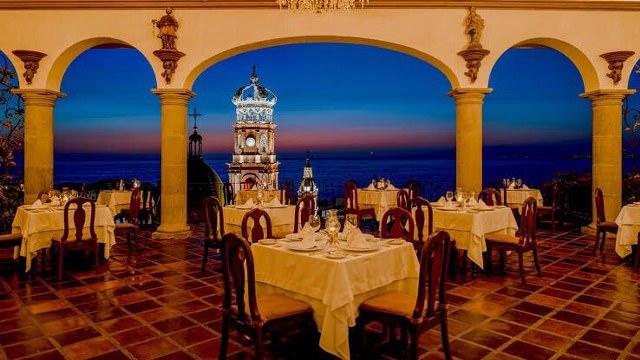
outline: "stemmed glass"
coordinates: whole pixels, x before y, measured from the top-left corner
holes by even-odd
[[[358,218],[357,214],[347,214],[345,217],[347,223],[351,224],[353,227],[354,228],[358,228]]]
[[[320,228],[321,226],[321,220],[320,216],[316,213],[315,213],[311,215],[310,214],[309,221],[308,219],[309,224],[316,233]]]
[[[447,203],[451,203],[451,200],[452,202],[454,196],[453,191],[446,191],[445,196],[445,200],[446,198]]]
[[[522,184],[522,179],[520,178],[519,177],[516,181],[516,188],[521,188]]]

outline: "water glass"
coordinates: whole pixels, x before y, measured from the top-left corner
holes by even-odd
[[[312,214],[309,218],[309,224],[316,233],[320,228],[321,226],[321,220],[320,216],[316,214]]]
[[[454,196],[453,191],[446,191],[445,196],[445,198],[447,202],[451,202],[452,201]]]
[[[358,219],[357,214],[347,214],[346,217],[346,221],[352,225],[356,228],[358,228]]]

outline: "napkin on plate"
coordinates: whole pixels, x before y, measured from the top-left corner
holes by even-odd
[[[39,199],[37,199],[31,206],[31,208],[42,208],[43,205],[41,200]]]
[[[347,245],[349,248],[360,249],[368,249],[370,246],[366,239],[366,238],[359,228],[355,228],[350,232],[346,238],[347,240]]]
[[[245,203],[244,205],[248,207],[254,206],[255,204],[253,198],[249,198]]]
[[[268,204],[271,206],[280,206],[281,204],[278,198],[276,197],[274,197]]]
[[[376,190],[376,189],[373,183],[371,183],[371,185],[370,183],[366,189],[367,190]]]
[[[511,182],[508,187],[509,190],[514,190],[515,188],[515,183]]]
[[[470,198],[469,198],[468,202],[467,202],[469,206],[476,206],[478,205],[478,201],[473,197],[472,197]]]
[[[389,183],[387,186],[386,190],[397,190],[397,189],[393,184]]]
[[[445,200],[444,196],[442,196],[434,203],[441,206],[444,206],[446,203],[446,198]]]
[[[299,235],[302,239],[299,245],[300,248],[302,248],[306,249],[311,248],[315,246],[315,232],[308,222],[307,222],[300,231]]]
[[[486,205],[486,204],[481,198],[478,202],[478,204],[477,208],[482,209],[489,209],[490,207]]]
[[[529,188],[527,185],[523,184],[521,187],[521,189],[526,190],[530,189]]]
[[[351,223],[347,221],[345,221],[344,227],[342,232],[343,236],[344,239],[348,239],[349,234],[358,228]]]

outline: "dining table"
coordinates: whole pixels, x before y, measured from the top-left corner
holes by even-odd
[[[640,231],[640,202],[628,204],[622,207],[615,220],[615,223],[619,226],[616,234],[615,249],[616,253],[622,258],[624,258],[632,253],[632,246],[637,245],[638,241],[638,234]]]
[[[377,189],[371,187],[357,190],[357,203],[360,208],[374,208],[376,216],[376,220],[380,222],[385,212],[392,207],[396,207],[397,201],[397,194],[399,190],[398,188]]]
[[[234,204],[239,205],[245,204],[251,199],[255,204],[259,203],[258,198],[258,190],[254,189],[249,190],[239,190],[236,194],[234,200]],[[262,190],[263,196],[262,202],[271,202],[274,198],[280,200],[282,190],[276,189],[270,190]]]
[[[26,261],[26,271],[30,271],[32,258],[36,255],[39,250],[50,248],[53,238],[60,238],[64,231],[64,206],[49,206],[35,207],[32,205],[23,205],[17,208],[16,214],[12,224],[12,233],[18,233],[22,234],[22,240],[20,248],[20,256],[24,257]],[[94,227],[99,243],[104,244],[104,257],[109,259],[111,247],[116,243],[114,231],[115,225],[111,210],[105,205],[96,205],[96,214]],[[73,212],[69,211],[69,223],[70,229],[75,229],[72,218]],[[87,225],[83,231],[87,237],[89,233],[88,219],[87,218]]]
[[[483,258],[483,254],[487,249],[486,247],[485,236],[492,233],[514,235],[518,229],[518,225],[511,209],[505,206],[499,206],[471,207],[465,208],[457,206],[452,206],[440,205],[435,202],[432,203],[433,211],[433,227],[434,231],[442,230],[447,231],[450,235],[452,240],[455,240],[457,249],[466,250],[468,258],[481,268],[484,268]],[[428,219],[425,219],[425,224],[423,230],[425,238],[428,233]],[[414,236],[417,238],[418,231],[416,230]],[[415,216],[415,208],[411,210]],[[425,217],[429,216],[425,212]]]
[[[543,206],[543,197],[539,189],[529,188],[526,189],[522,188],[519,189],[506,189],[506,199],[505,201],[507,205],[513,208],[520,208],[524,204],[525,200],[531,197],[535,198],[538,206]]]
[[[118,214],[123,210],[128,209],[130,203],[132,191],[130,190],[103,190],[100,191],[96,200],[96,204],[102,205],[106,205],[112,213],[112,217]]]
[[[283,205],[279,204],[275,205],[267,203],[258,207],[265,211],[270,217],[272,225],[272,235],[277,238],[281,238],[293,232],[295,215],[295,205]],[[225,232],[230,232],[242,237],[241,225],[244,215],[258,206],[254,205],[228,205],[223,207],[224,227]]]
[[[279,293],[307,302],[313,309],[314,319],[320,334],[320,348],[342,359],[350,359],[349,336],[349,327],[355,326],[359,305],[367,299],[387,291],[403,291],[413,295],[417,294],[419,263],[411,243],[397,239],[383,239],[372,238],[371,248],[364,250],[349,250],[344,240],[338,243],[338,251],[327,251],[326,247],[321,246],[311,251],[302,251],[291,245],[296,243],[286,239],[270,242],[262,241],[252,245],[252,251],[255,263],[255,274],[257,294]]]

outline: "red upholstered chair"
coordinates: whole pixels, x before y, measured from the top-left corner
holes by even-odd
[[[552,228],[552,231],[556,232],[556,222],[557,224],[556,217],[557,208],[558,192],[558,183],[554,182],[552,189],[552,201],[550,205],[546,206],[538,206],[537,210],[538,212],[538,218],[542,218],[546,216],[551,219],[550,220]]]
[[[61,281],[63,276],[63,267],[64,253],[69,250],[81,249],[87,252],[93,251],[95,260],[96,272],[99,272],[99,249],[94,225],[95,221],[96,208],[95,204],[92,200],[85,198],[75,198],[67,202],[64,208],[64,231],[62,237],[52,239],[51,250],[56,249],[58,256],[58,280]],[[88,225],[89,234],[86,237],[83,233],[84,228]],[[70,218],[73,220],[74,229],[71,229],[69,222]],[[87,210],[89,210],[89,217],[87,220]],[[88,204],[88,209],[83,206]],[[45,256],[43,251],[43,262]],[[69,231],[73,230],[73,234]]]
[[[523,261],[523,254],[532,250],[534,263],[539,277],[542,277],[538,259],[535,233],[536,229],[537,203],[536,198],[530,197],[524,202],[521,212],[521,219],[519,233],[518,237],[505,234],[490,234],[485,237],[487,247],[488,259],[488,267],[490,270],[491,264],[491,254],[493,249],[500,251],[500,262],[501,270],[503,272],[505,251],[515,251],[518,255],[520,275],[523,284],[526,284]]]
[[[305,223],[309,221],[309,217],[315,213],[316,208],[316,204],[315,199],[313,195],[308,194],[299,199],[296,205],[295,209],[294,230],[295,234],[303,228]]]
[[[410,210],[410,204],[411,198],[407,190],[402,189],[397,192],[396,200],[397,204],[396,203],[397,207],[402,208],[406,210]]]
[[[380,226],[381,228],[381,238],[402,238],[410,242],[414,241],[415,222],[409,211],[398,207],[394,207],[386,211],[382,218]]]
[[[596,254],[599,240],[600,242],[600,236],[602,239],[600,243],[600,249],[602,252],[606,238],[606,234],[609,233],[616,234],[618,229],[618,225],[614,222],[606,221],[605,211],[604,206],[604,198],[602,190],[599,188],[595,188],[596,221],[597,227],[596,231],[595,244],[593,252],[594,256]]]
[[[0,249],[2,249],[8,254],[10,254],[13,260],[13,254],[12,250],[16,247],[20,247],[22,242],[22,234],[18,233],[11,233],[7,234],[0,234]]]
[[[254,341],[256,359],[262,359],[264,352],[264,341],[271,335],[280,335],[289,332],[296,332],[305,331],[309,333],[303,337],[312,341],[316,332],[312,308],[304,302],[290,298],[284,295],[270,294],[257,297],[255,287],[255,270],[251,247],[247,241],[238,237],[231,232],[222,237],[222,257],[224,286],[222,328],[222,336],[219,351],[219,359],[225,359],[228,345],[230,329],[234,328]]]
[[[270,217],[267,212],[257,208],[250,211],[244,215],[241,225],[242,235],[245,239],[249,240],[253,243],[265,238],[273,238],[272,231],[272,225]],[[249,219],[252,220],[251,230],[249,233]],[[265,227],[267,229],[263,229],[261,222],[264,219]]]
[[[501,196],[499,191],[491,188],[486,188],[488,189],[484,189],[479,193],[478,198],[478,200],[482,199],[485,203],[485,204],[490,206],[497,205],[502,205],[502,201]]]
[[[421,196],[421,184],[419,181],[415,180],[408,180],[405,186],[409,195],[409,197],[411,200],[417,197]]]
[[[370,298],[362,303],[359,308],[359,315],[356,321],[356,330],[359,334],[363,360],[375,358],[371,351],[373,347],[366,345],[366,325],[371,322],[381,322],[386,325],[400,328],[403,335],[408,333],[410,341],[409,359],[417,359],[418,339],[420,334],[434,327],[440,325],[442,344],[445,359],[451,359],[449,347],[447,318],[446,281],[448,264],[452,242],[447,232],[439,231],[429,237],[423,248],[420,260],[420,270],[417,296],[413,296],[403,292],[391,291]]]
[[[428,200],[421,197],[417,197],[411,200],[411,211],[415,211],[413,215],[417,232],[417,237],[414,242],[414,246],[417,252],[421,251],[426,238],[433,233],[433,210]],[[427,234],[424,233],[425,221],[427,226]]]
[[[207,264],[209,248],[220,249],[222,236],[224,235],[224,220],[222,207],[220,202],[215,196],[208,196],[203,201],[203,211],[205,223],[204,244],[204,250],[201,268],[201,272],[204,273]]]
[[[350,180],[344,183],[344,214],[356,214],[358,218],[358,224],[361,224],[361,220],[364,218],[369,218],[376,219],[375,208],[361,208],[358,204],[357,185],[354,180]]]
[[[133,235],[133,240],[137,242],[137,231],[139,227],[139,217],[141,200],[140,187],[135,187],[132,192],[130,199],[129,208],[127,211],[127,222],[120,222],[115,224],[114,234],[119,235],[127,235],[127,243],[129,247],[131,244],[131,235]]]
[[[227,182],[228,183],[224,183],[223,187],[224,199],[224,205],[230,205],[234,204],[234,197],[235,197],[233,185]]]

